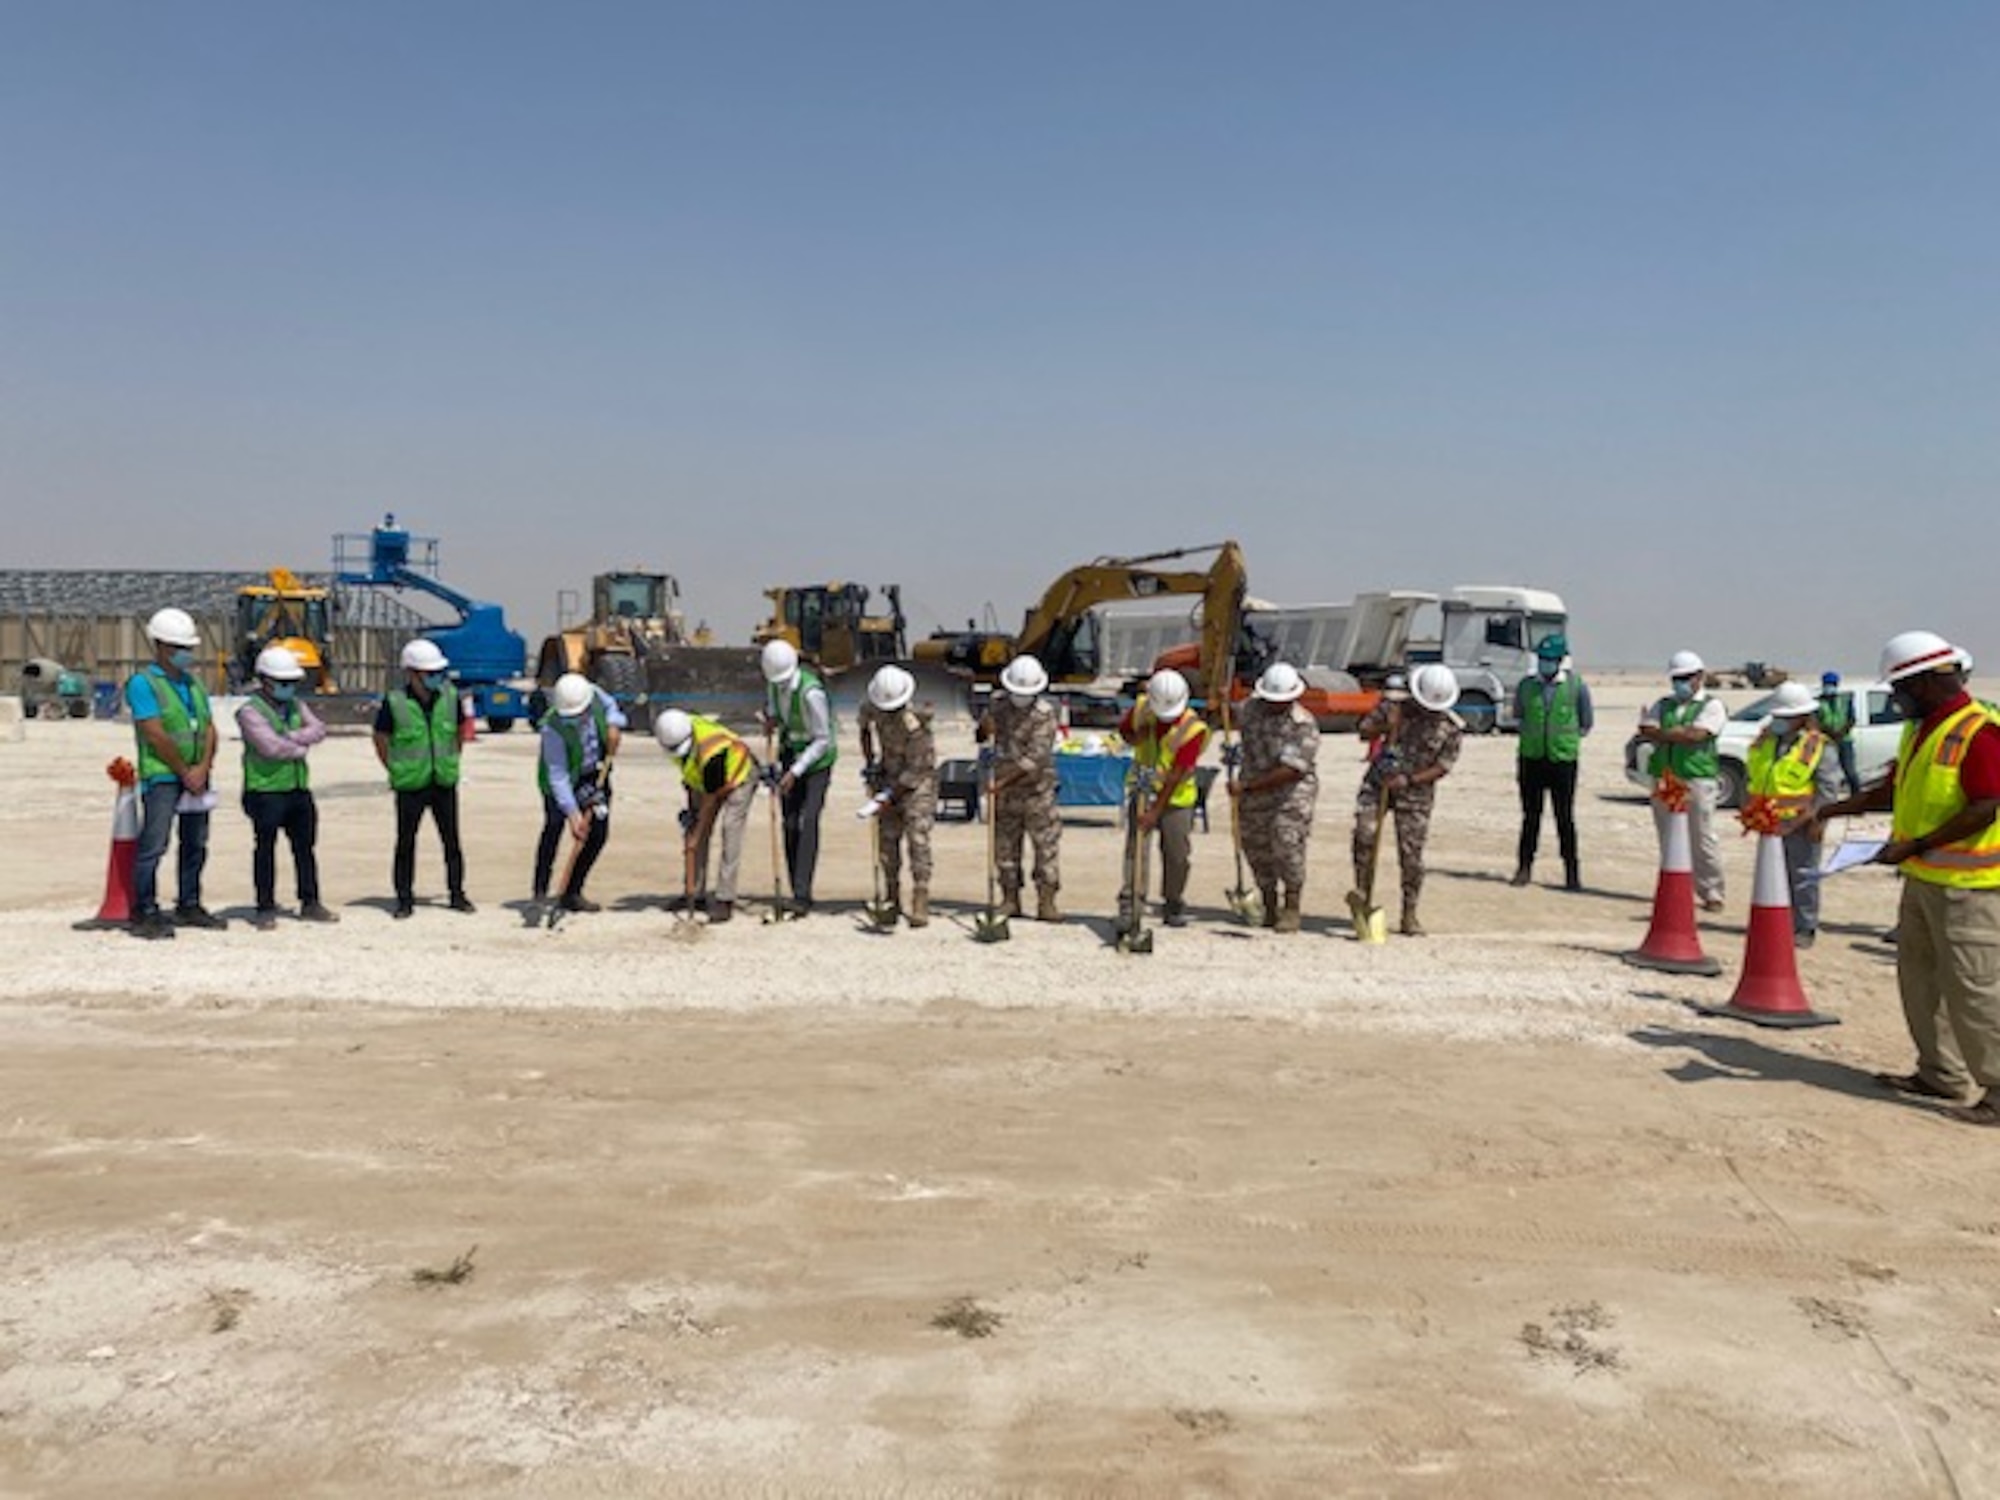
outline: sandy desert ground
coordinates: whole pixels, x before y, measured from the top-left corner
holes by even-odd
[[[425,845],[416,920],[389,920],[390,801],[364,738],[340,737],[316,756],[327,891],[343,925],[184,934],[170,945],[70,930],[100,896],[117,725],[32,723],[0,760],[0,1496],[760,1495],[1974,1496],[2000,1494],[2000,1142],[1874,1088],[1869,1072],[1910,1061],[1893,991],[1892,878],[1864,870],[1829,886],[1825,936],[1800,962],[1809,992],[1842,1026],[1780,1034],[1695,1015],[1685,1001],[1726,998],[1741,953],[1752,844],[1730,837],[1731,910],[1702,929],[1722,979],[1669,979],[1619,962],[1645,930],[1656,856],[1647,810],[1620,779],[1619,746],[1649,683],[1602,682],[1581,810],[1588,894],[1507,887],[1516,822],[1511,740],[1474,740],[1440,798],[1424,940],[1353,943],[1343,914],[1356,741],[1326,738],[1307,933],[1287,939],[1232,924],[1227,821],[1196,840],[1198,924],[1131,958],[1106,943],[1118,839],[1107,811],[1079,811],[1064,839],[1068,925],[1016,922],[1007,945],[972,942],[985,836],[964,823],[939,830],[941,920],[922,933],[868,934],[858,780],[844,769],[827,819],[826,911],[803,923],[679,933],[661,903],[679,881],[667,762],[649,740],[629,746],[613,840],[592,889],[607,911],[528,931],[519,913],[538,821],[528,736],[486,737],[471,749],[465,797],[474,917],[445,910],[434,840]],[[239,917],[249,902],[248,828],[230,799],[217,816],[208,901]],[[747,861],[753,894],[770,884],[761,807]]]

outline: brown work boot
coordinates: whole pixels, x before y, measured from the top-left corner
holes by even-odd
[[[1279,925],[1279,898],[1277,886],[1259,886],[1259,895],[1261,906],[1261,926],[1268,929],[1276,929]]]
[[[1020,888],[1016,887],[1003,887],[1003,898],[1000,911],[1001,916],[1009,918],[1023,916],[1023,909],[1020,897]]]
[[[1427,935],[1418,917],[1417,908],[1413,905],[1406,905],[1403,909],[1400,927],[1401,934],[1410,937],[1422,937]]]
[[[1064,920],[1057,901],[1057,891],[1055,887],[1044,885],[1038,887],[1038,901],[1036,915],[1036,920],[1042,922],[1059,923]]]
[[[1295,889],[1288,889],[1284,895],[1282,909],[1274,924],[1274,929],[1280,933],[1296,933],[1300,931],[1302,923],[1301,902],[1301,892]]]
[[[926,927],[930,922],[928,886],[923,885],[914,885],[911,894],[911,903],[907,915],[908,924],[912,929]]]

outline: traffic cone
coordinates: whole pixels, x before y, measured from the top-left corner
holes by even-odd
[[[1798,972],[1789,886],[1779,834],[1762,833],[1758,841],[1752,899],[1742,973],[1727,1005],[1694,1005],[1703,1014],[1736,1018],[1764,1026],[1790,1028],[1838,1024],[1838,1018],[1815,1012],[1802,987]]]
[[[473,743],[477,738],[475,707],[473,700],[469,695],[461,696],[461,721],[458,731],[458,738],[461,746]]]
[[[1661,842],[1661,856],[1651,922],[1641,947],[1624,955],[1625,961],[1636,966],[1673,973],[1713,977],[1722,972],[1719,962],[1703,953],[1696,925],[1689,819],[1684,807],[1670,810]]]
[[[120,757],[106,768],[116,787],[112,836],[104,897],[95,918],[73,923],[74,930],[87,931],[126,927],[132,919],[140,822],[135,770],[130,762]]]

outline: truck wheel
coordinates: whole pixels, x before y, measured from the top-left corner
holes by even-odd
[[[489,732],[497,734],[509,732],[514,726],[516,719],[512,716],[488,716],[486,720],[486,726]]]
[[[628,727],[643,732],[651,729],[651,706],[643,701],[646,694],[646,673],[644,663],[635,656],[608,653],[597,660],[594,675],[597,685],[617,699],[628,720]]]
[[[1717,775],[1717,800],[1719,808],[1736,808],[1742,805],[1747,787],[1746,773],[1743,766],[1733,761],[1724,760],[1719,763]]]
[[[1497,713],[1494,701],[1483,692],[1463,692],[1455,706],[1455,711],[1463,722],[1467,733],[1482,735],[1492,733],[1497,726]]]

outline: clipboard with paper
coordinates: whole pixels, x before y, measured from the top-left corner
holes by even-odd
[[[1885,846],[1886,840],[1847,840],[1838,845],[1825,855],[1819,867],[1811,873],[1813,878],[1822,879],[1859,867],[1871,865]]]

